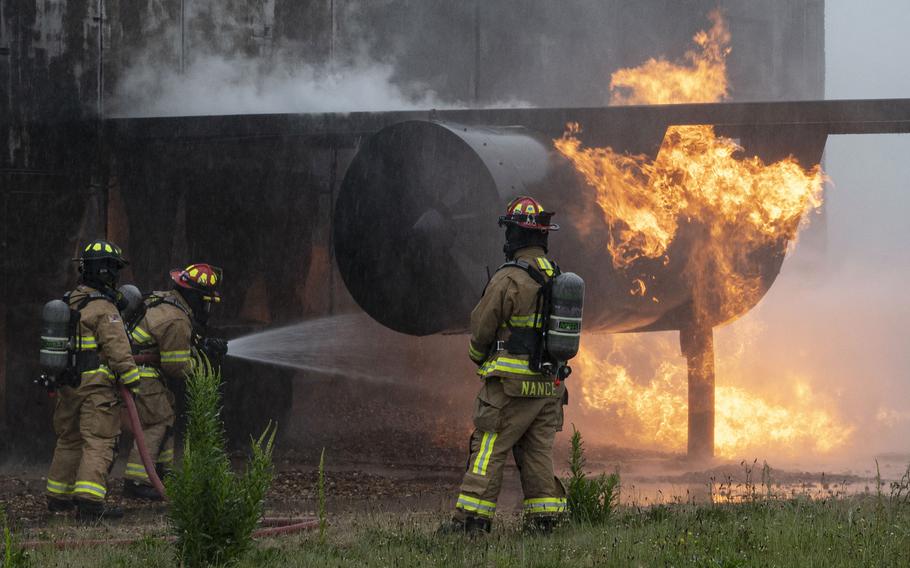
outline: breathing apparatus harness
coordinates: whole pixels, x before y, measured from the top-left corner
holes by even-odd
[[[70,305],[71,292],[66,293],[61,300],[53,300],[45,304],[43,311],[43,325],[39,358],[42,369],[41,375],[32,382],[45,388],[52,396],[60,386],[78,386],[83,372],[96,369],[102,364],[97,349],[89,350],[84,349],[82,336],[79,332],[79,325],[81,321],[81,311],[91,302],[101,300],[111,302],[120,309],[122,294],[105,285],[100,291],[93,291],[82,298],[74,305]]]
[[[207,325],[194,316],[193,312],[173,297],[160,295],[153,292],[144,296],[140,307],[126,323],[127,335],[132,338],[132,334],[149,309],[165,304],[175,307],[184,313],[192,323],[192,346],[203,353],[213,362],[219,362],[227,353],[227,344],[224,340],[207,336]],[[138,355],[142,353],[141,346],[133,345],[133,354]],[[176,290],[179,294],[181,290]]]
[[[534,317],[529,327],[516,327],[506,321],[510,333],[509,340],[496,342],[496,350],[503,349],[513,354],[529,356],[529,370],[554,378],[557,385],[571,374],[571,368],[562,361],[548,349],[548,336],[550,329],[550,321],[553,317],[553,283],[563,274],[555,262],[549,261],[552,266],[552,275],[548,278],[524,260],[510,260],[500,266],[496,272],[513,266],[526,272],[539,286]]]

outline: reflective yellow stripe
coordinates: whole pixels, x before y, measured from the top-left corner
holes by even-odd
[[[72,494],[75,487],[75,485],[71,484],[67,484],[50,479],[47,480],[46,490],[50,493],[62,495],[68,495]]]
[[[530,370],[528,361],[502,356],[485,363],[477,372],[479,375],[484,376],[493,372],[503,372],[520,375],[533,376],[540,376],[540,373]]]
[[[173,461],[174,455],[174,449],[168,449],[160,452],[157,462],[160,463],[169,463]]]
[[[89,376],[95,374],[103,374],[105,377],[114,380],[114,375],[107,366],[103,365],[95,369],[83,371],[81,375],[83,377]]]
[[[178,350],[176,351],[162,351],[160,354],[160,358],[161,362],[182,362],[190,360],[190,350]]]
[[[456,507],[464,510],[477,513],[479,515],[486,517],[491,517],[495,514],[496,504],[492,502],[479,499],[463,494],[459,494],[456,504]]]
[[[143,479],[148,479],[149,477],[147,473],[143,464],[127,463],[125,471],[125,475],[128,477],[137,477]]]
[[[485,358],[485,354],[476,349],[473,344],[469,343],[469,355],[472,360],[477,361],[483,361]]]
[[[534,327],[538,328],[542,327],[543,321],[543,317],[539,314],[530,314],[532,315],[520,316],[513,316],[509,318],[508,326],[522,328]]]
[[[472,472],[479,475],[484,476],[486,475],[487,467],[494,447],[495,441],[498,436],[498,433],[484,432],[480,445],[480,449],[473,465]]]
[[[552,277],[555,272],[553,266],[549,260],[544,257],[537,257],[536,261],[539,267],[547,276]]]
[[[130,384],[139,380],[140,378],[140,373],[138,368],[134,368],[126,373],[120,375],[121,382],[126,385]]]
[[[525,499],[523,503],[525,510],[529,513],[561,513],[566,511],[566,498],[549,497],[543,498]]]
[[[158,378],[159,374],[158,370],[152,367],[141,366],[139,368],[140,378]]]
[[[136,342],[141,344],[152,343],[155,341],[146,331],[139,327],[135,327],[131,333],[131,338]]]
[[[81,350],[96,350],[98,347],[97,341],[95,337],[91,335],[84,335],[79,337],[79,341],[78,344]]]
[[[105,487],[99,484],[87,481],[77,481],[75,485],[74,493],[87,493],[99,497],[103,499],[106,495],[106,491]]]

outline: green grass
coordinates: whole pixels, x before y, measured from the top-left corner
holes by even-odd
[[[559,528],[552,536],[523,536],[518,516],[499,520],[491,536],[473,540],[453,536],[437,540],[432,534],[443,514],[361,514],[335,518],[322,544],[318,532],[260,542],[236,566],[450,566],[529,567],[570,566],[574,568],[590,566],[798,566],[802,567],[871,566],[910,566],[910,504],[872,495],[836,500],[766,500],[737,504],[715,505],[675,504],[647,508],[619,507],[605,525],[570,525]],[[106,548],[60,552],[41,550],[31,555],[35,566],[120,566],[153,567],[175,565],[172,547],[147,542],[122,549]]]

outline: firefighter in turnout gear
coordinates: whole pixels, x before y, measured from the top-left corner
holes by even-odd
[[[107,478],[113,462],[121,421],[118,381],[131,388],[139,383],[139,371],[134,361],[119,310],[116,286],[120,270],[127,264],[119,247],[109,242],[100,240],[87,243],[79,257],[80,282],[76,289],[66,295],[65,300],[71,309],[78,313],[78,323],[75,329],[75,366],[66,373],[67,380],[58,385],[53,421],[57,440],[52,463],[48,473],[46,489],[49,511],[61,511],[76,508],[78,517],[88,519],[122,517],[122,509],[105,507],[104,502],[107,492]]]
[[[526,528],[550,531],[566,509],[566,494],[562,483],[554,474],[551,452],[556,432],[562,428],[566,386],[558,379],[544,373],[533,363],[535,344],[545,320],[540,303],[541,283],[557,275],[558,269],[546,256],[549,231],[558,230],[558,226],[550,223],[551,214],[532,198],[520,197],[511,202],[499,223],[506,228],[505,254],[508,262],[492,276],[480,301],[471,314],[469,354],[483,382],[477,398],[473,420],[475,429],[470,439],[470,454],[452,521],[441,528],[441,532],[489,532],[496,507],[507,456],[512,452],[519,470],[524,498]]]
[[[198,335],[204,332],[212,304],[220,302],[221,269],[207,264],[191,264],[183,270],[174,270],[169,274],[174,283],[172,290],[152,293],[145,301],[144,315],[136,322],[131,322],[128,329],[140,370],[141,380],[136,398],[138,412],[150,457],[155,462],[158,475],[162,477],[172,466],[174,455],[175,398],[166,381],[183,379],[192,366],[194,348],[204,352],[213,364],[218,365],[226,352],[226,343],[211,337],[200,341]],[[161,496],[153,489],[135,442],[126,465],[124,495],[128,497],[160,500]]]

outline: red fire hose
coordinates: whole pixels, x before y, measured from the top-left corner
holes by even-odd
[[[147,474],[152,485],[163,499],[167,499],[164,486],[159,477],[147,449],[144,434],[135,403],[131,393],[124,385],[120,384],[119,387],[121,395],[126,405],[134,438],[140,455]]]
[[[119,387],[121,395],[126,405],[135,441],[145,469],[151,483],[166,502],[167,498],[164,486],[159,477],[147,449],[144,434],[133,397],[129,390],[122,383]],[[277,536],[295,533],[316,528],[320,522],[314,517],[292,518],[264,517],[261,522],[263,526],[253,532],[253,538],[260,538]],[[52,546],[58,549],[76,548],[94,546],[131,544],[138,542],[141,538],[129,539],[68,540],[58,541],[26,541],[20,544],[21,548],[32,549],[42,546]],[[176,537],[171,536],[161,539],[165,542],[174,542]],[[151,362],[137,356],[137,363]]]

